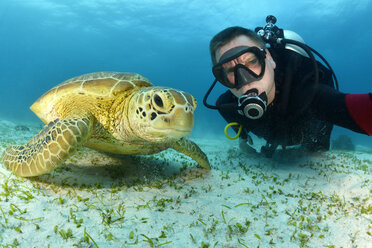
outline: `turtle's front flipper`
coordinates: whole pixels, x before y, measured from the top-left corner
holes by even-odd
[[[47,125],[25,145],[17,145],[8,147],[3,154],[3,163],[13,171],[17,176],[28,177],[41,175],[49,172],[53,170],[76,151],[87,139],[90,135],[92,127],[92,118],[71,118],[62,120],[58,119],[51,122]]]
[[[174,144],[170,147],[177,151],[182,153],[192,158],[202,167],[207,169],[211,169],[209,161],[206,155],[199,147],[199,146],[192,141],[184,138],[182,138],[174,143]]]

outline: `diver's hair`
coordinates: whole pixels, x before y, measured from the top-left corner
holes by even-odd
[[[223,46],[238,36],[243,35],[247,36],[249,38],[259,46],[260,48],[265,49],[265,44],[261,38],[261,37],[256,34],[256,32],[252,31],[252,30],[237,26],[232,26],[234,27],[230,27],[223,30],[218,33],[211,39],[209,49],[210,47],[210,53],[213,65],[217,64],[216,56],[216,52],[219,48]]]

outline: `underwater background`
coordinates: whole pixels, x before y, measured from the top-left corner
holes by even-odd
[[[220,1],[164,0],[153,1],[147,0],[26,0],[0,0],[0,118],[22,123],[41,123],[36,116],[29,110],[29,106],[45,92],[60,82],[81,74],[99,71],[135,72],[143,75],[156,85],[167,86],[184,90],[194,95],[198,101],[193,136],[223,135],[224,121],[217,111],[206,109],[202,103],[203,97],[213,80],[208,46],[211,38],[218,32],[227,27],[237,25],[253,29],[258,26],[264,26],[267,14],[277,16],[277,27],[294,31],[301,35],[306,43],[322,54],[332,66],[337,76],[341,91],[348,93],[364,93],[371,92],[370,62],[372,55],[372,38],[370,16],[372,9],[372,1],[366,0],[355,1],[349,0],[327,1],[254,1],[224,0]],[[344,134],[350,135],[355,143],[370,147],[372,143],[370,138],[341,128],[335,128],[333,135]],[[224,89],[219,85],[208,100],[211,104]]]
[[[306,43],[322,54],[332,66],[337,76],[341,92],[364,93],[371,92],[372,27],[371,22],[372,0],[289,1],[213,0],[0,0],[0,155],[9,145],[24,144],[40,131],[42,123],[29,108],[42,94],[61,82],[78,75],[100,71],[136,72],[146,77],[155,85],[177,88],[188,92],[195,96],[199,103],[195,113],[195,126],[190,138],[208,155],[212,170],[201,169],[191,158],[171,149],[153,155],[131,156],[114,156],[83,147],[52,172],[35,177],[23,178],[15,176],[0,160],[0,247],[103,248],[134,247],[199,248],[275,247],[282,248],[315,247],[347,247],[370,248],[372,241],[372,138],[338,127],[334,129],[332,140],[339,139],[329,152],[302,154],[296,149],[278,149],[272,158],[244,153],[239,149],[238,140],[230,141],[222,134],[226,124],[216,111],[208,109],[202,104],[204,95],[213,81],[209,51],[209,41],[218,32],[226,27],[238,25],[253,29],[258,26],[264,26],[266,15],[276,15],[278,27],[294,31],[301,35]],[[219,84],[208,100],[211,104],[225,89]],[[264,145],[264,141],[255,138],[254,147]]]

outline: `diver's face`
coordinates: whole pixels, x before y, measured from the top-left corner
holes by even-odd
[[[238,97],[242,95],[249,90],[254,88],[258,90],[258,94],[261,94],[262,92],[266,92],[268,99],[268,105],[274,100],[275,94],[274,71],[276,64],[268,50],[266,50],[265,68],[265,72],[263,76],[260,80],[244,85],[240,88],[236,89],[237,88],[231,88],[230,90],[234,95]],[[221,47],[216,51],[216,58],[218,62],[222,55],[227,51],[235,47],[242,46],[251,46],[260,47],[249,38],[246,36],[242,35],[235,38],[228,43]],[[237,60],[233,60],[229,64],[232,68],[241,61]],[[228,77],[229,81],[234,82],[234,74],[230,74]],[[227,70],[230,68],[226,68]]]

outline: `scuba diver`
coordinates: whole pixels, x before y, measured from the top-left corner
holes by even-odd
[[[246,152],[257,152],[251,147],[252,143],[249,132],[265,139],[267,143],[261,149],[261,153],[270,158],[280,144],[284,150],[286,146],[301,145],[301,149],[312,152],[330,150],[330,138],[333,125],[337,125],[363,134],[372,135],[372,94],[345,94],[339,91],[336,77],[332,69],[325,59],[316,51],[305,44],[300,36],[294,32],[278,28],[275,24],[277,19],[273,16],[267,16],[265,27],[259,27],[254,31],[238,26],[226,28],[214,36],[210,42],[210,53],[213,66],[212,70],[215,80],[207,92],[203,101],[206,107],[217,110],[229,124],[225,129],[225,134],[231,139],[239,137],[239,147]],[[229,89],[219,97],[215,105],[208,104],[207,99],[217,81]],[[238,135],[234,137],[228,136],[226,130],[230,125]],[[323,60],[324,65],[314,58],[314,53]]]

